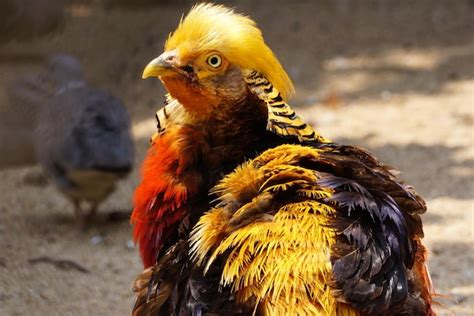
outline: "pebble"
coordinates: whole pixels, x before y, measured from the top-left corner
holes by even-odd
[[[135,247],[135,245],[133,241],[131,240],[127,240],[126,245],[128,249],[134,249]]]
[[[97,235],[93,236],[90,240],[90,243],[94,246],[98,245],[99,244],[103,241],[103,237],[99,235]]]

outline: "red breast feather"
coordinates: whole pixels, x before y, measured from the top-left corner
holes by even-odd
[[[155,264],[157,254],[167,237],[171,234],[170,227],[182,220],[187,212],[184,204],[190,192],[187,186],[178,180],[185,168],[187,160],[180,149],[184,142],[179,136],[179,131],[170,131],[155,140],[148,152],[142,166],[142,180],[134,194],[134,208],[131,221],[134,225],[133,238],[139,245],[140,252],[145,268]]]

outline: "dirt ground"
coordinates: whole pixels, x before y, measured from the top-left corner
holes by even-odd
[[[260,1],[243,0],[225,2],[253,17],[262,29],[268,42],[282,61],[296,84],[297,95],[292,102],[304,118],[316,126],[326,136],[336,141],[366,147],[387,163],[402,171],[404,179],[415,187],[427,201],[429,210],[424,217],[425,240],[431,254],[429,262],[434,284],[445,307],[436,307],[440,315],[474,315],[474,128],[474,1],[466,1]],[[74,224],[71,205],[50,185],[43,185],[34,181],[40,170],[37,166],[4,166],[0,173],[0,315],[128,315],[133,304],[132,281],[141,268],[140,260],[131,240],[131,228],[126,218],[131,210],[131,196],[139,176],[136,170],[101,207],[99,215],[86,231],[79,231]],[[192,2],[170,0],[151,7],[103,7],[97,0],[86,4],[75,4],[68,7],[69,18],[63,30],[45,38],[26,43],[10,43],[0,47],[0,111],[9,111],[4,87],[16,77],[37,71],[42,59],[54,52],[74,53],[82,62],[91,81],[121,97],[132,115],[138,166],[143,158],[148,139],[154,128],[154,112],[161,103],[163,91],[157,79],[141,80],[141,71],[146,63],[161,52],[164,40]],[[0,162],[12,160],[11,151],[0,152]],[[29,161],[23,157],[13,155],[14,161]],[[17,126],[19,130],[30,126]]]

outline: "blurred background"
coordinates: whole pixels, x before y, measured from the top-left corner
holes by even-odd
[[[133,304],[132,281],[142,268],[139,257],[131,239],[131,228],[128,221],[133,191],[139,180],[138,170],[155,127],[154,113],[162,104],[164,91],[157,79],[141,80],[141,73],[147,62],[161,53],[165,39],[195,1],[177,0],[0,0],[0,315],[128,315]],[[384,161],[402,171],[402,178],[415,187],[428,202],[428,212],[424,217],[425,239],[431,254],[429,264],[435,287],[446,307],[436,308],[441,315],[474,315],[474,1],[383,0],[271,1],[236,0],[219,1],[253,17],[296,84],[297,95],[291,102],[302,116],[333,141],[366,147]],[[31,81],[38,82],[47,60],[57,53],[72,54],[81,64],[85,79],[89,84],[122,100],[131,118],[131,130],[135,150],[133,170],[101,205],[97,215],[83,229],[79,229],[73,214],[73,206],[43,174],[34,150],[42,141],[36,133],[40,109],[27,103]]]

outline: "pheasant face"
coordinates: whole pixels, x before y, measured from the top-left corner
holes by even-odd
[[[175,98],[189,111],[193,114],[200,117],[209,117],[217,112],[219,106],[223,106],[227,104],[234,104],[244,99],[247,93],[246,85],[240,70],[236,65],[231,64],[221,52],[215,51],[206,51],[196,56],[195,55],[187,56],[180,53],[180,48],[165,52],[148,64],[144,70],[143,77],[159,76],[169,93]]]

